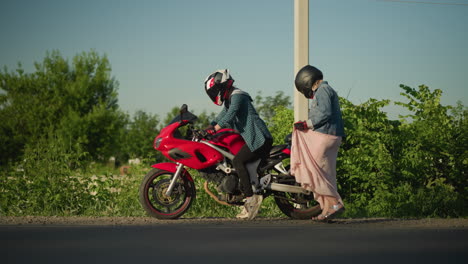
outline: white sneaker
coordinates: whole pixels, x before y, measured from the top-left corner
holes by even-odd
[[[247,198],[242,211],[238,216],[240,216],[237,218],[241,218],[250,220],[254,219],[257,215],[260,207],[263,200],[263,196],[261,195],[254,195],[252,196]]]
[[[240,213],[236,215],[236,218],[241,219],[247,219],[248,217],[248,213],[245,207],[246,206],[242,206],[242,209]]]

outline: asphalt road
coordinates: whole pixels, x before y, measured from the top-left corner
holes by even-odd
[[[373,263],[468,263],[468,228],[440,227],[411,227],[359,224],[319,224],[307,222],[280,221],[272,223],[268,221],[217,221],[201,222],[189,220],[175,224],[168,222],[157,224],[127,225],[0,225],[0,263],[219,263]]]

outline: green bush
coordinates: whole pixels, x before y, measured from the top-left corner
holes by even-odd
[[[80,162],[86,155],[86,153],[80,152],[79,145],[75,145],[77,149],[68,148],[66,142],[52,133],[50,133],[25,147],[24,162],[18,163],[9,170],[2,171],[1,184],[2,188],[0,202],[2,213],[12,215],[25,215],[29,214],[48,215],[62,214],[65,212],[72,214],[80,214],[85,210],[86,206],[83,202],[85,198],[83,193],[84,185],[76,178],[72,176],[76,173],[80,173]]]
[[[388,101],[379,101],[372,99],[367,102],[357,106],[343,100],[343,113],[347,137],[341,148],[338,161],[338,180],[340,192],[348,204],[347,216],[431,217],[453,217],[466,216],[467,189],[466,172],[468,160],[466,147],[468,143],[467,135],[466,110],[460,103],[457,112],[449,115],[450,106],[440,105],[441,90],[430,91],[424,84],[417,89],[402,85],[401,88],[406,92],[401,94],[408,99],[408,103],[396,102],[396,104],[405,107],[411,114],[400,117],[400,121],[390,121],[381,109]]]
[[[87,166],[87,153],[81,151],[79,144],[74,145],[72,149],[63,139],[53,134],[40,138],[32,145],[28,145],[25,150],[24,161],[9,170],[2,170],[0,186],[0,211],[2,215],[72,215],[134,215],[139,209],[137,188],[140,180],[132,175],[123,176],[107,171],[99,175],[98,171],[102,171],[99,167]]]
[[[355,105],[344,98],[340,98],[346,135],[340,148],[337,163],[338,190],[345,201],[347,209],[345,216],[352,217],[464,217],[468,216],[467,205],[467,188],[466,174],[468,162],[468,131],[467,110],[460,102],[456,108],[440,105],[441,90],[432,91],[423,85],[416,89],[402,85],[402,95],[408,99],[407,103],[395,102],[410,111],[409,115],[400,117],[400,121],[390,120],[382,109],[391,101],[371,99],[359,105]],[[284,136],[292,131],[293,111],[283,107],[275,108],[276,115],[272,119],[270,126],[276,144],[281,144]]]
[[[374,197],[370,202],[368,207],[368,215],[375,215],[389,217],[454,217],[467,216],[465,210],[460,203],[460,194],[454,191],[454,187],[445,183],[441,178],[428,186],[416,188],[408,183],[402,183],[391,191],[387,190],[377,190]]]

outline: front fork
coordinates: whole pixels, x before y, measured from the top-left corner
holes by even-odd
[[[165,194],[168,196],[171,196],[172,192],[177,181],[179,179],[184,167],[183,164],[179,163],[177,163],[177,168],[175,173],[171,180],[171,181],[167,190]]]

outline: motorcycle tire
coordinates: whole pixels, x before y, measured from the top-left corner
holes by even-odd
[[[309,197],[303,194],[276,192],[274,195],[274,199],[276,204],[282,213],[289,217],[293,219],[302,220],[309,220],[313,217],[319,215],[321,211],[320,205],[314,201]],[[294,200],[301,200],[301,203],[295,203]],[[313,196],[312,194],[308,196]]]
[[[274,192],[274,199],[276,204],[282,213],[289,217],[293,219],[302,220],[310,219],[315,216],[320,215],[321,211],[320,205],[314,200],[313,194],[308,195],[302,194],[292,193],[278,192]],[[285,166],[286,171],[290,172],[290,165]],[[274,172],[275,173],[281,174],[281,172],[275,169]],[[289,184],[296,181],[292,180]]]
[[[195,187],[194,182],[183,175],[179,178],[170,197],[165,194],[174,173],[168,171],[157,169],[153,169],[145,175],[139,189],[139,199],[143,208],[147,213],[149,215],[158,219],[176,219],[182,216],[190,207],[195,197]]]

